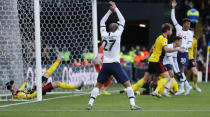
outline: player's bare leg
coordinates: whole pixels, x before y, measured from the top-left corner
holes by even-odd
[[[196,67],[192,67],[191,70],[193,74],[193,89],[200,93],[203,91],[197,86],[198,78],[198,72]]]

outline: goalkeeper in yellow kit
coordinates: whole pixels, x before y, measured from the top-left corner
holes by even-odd
[[[47,82],[51,74],[55,71],[59,64],[62,58],[62,56],[60,56],[54,63],[44,74],[42,77],[42,95],[46,95],[47,92],[51,92],[52,89],[59,87],[65,89],[81,89],[83,85],[83,82],[82,82],[77,85],[73,85],[65,83],[59,82],[60,81]],[[15,81],[11,80],[11,81],[6,83],[6,86],[8,90],[10,90],[14,98],[23,99],[31,99],[36,97],[37,95],[37,93],[36,88],[30,89],[25,88],[28,80],[28,78],[25,78],[23,85],[18,89],[17,84],[15,84]]]

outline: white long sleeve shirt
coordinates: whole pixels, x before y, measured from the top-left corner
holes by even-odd
[[[120,23],[117,30],[114,32],[107,32],[106,29],[105,23],[109,16],[110,16],[111,12],[110,10],[108,11],[102,19],[100,23],[100,31],[102,39],[102,43],[104,50],[103,49],[104,54],[104,58],[103,63],[111,63],[116,62],[120,63],[120,50],[121,36],[124,29],[125,20],[118,8],[115,8],[115,11],[117,15],[120,22]]]
[[[176,29],[176,35],[181,37],[182,39],[182,43],[181,47],[184,47],[185,48],[185,52],[188,52],[188,47],[189,49],[192,45],[193,38],[193,34],[192,31],[189,30],[185,31],[181,28],[183,27],[179,25],[175,17],[175,9],[172,9],[171,12],[171,18],[174,25]]]

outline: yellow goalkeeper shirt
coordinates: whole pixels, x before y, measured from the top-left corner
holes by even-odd
[[[13,96],[14,98],[23,99],[28,99],[35,98],[37,95],[37,91],[35,91],[31,93],[29,93],[28,89],[25,89],[26,83],[24,83],[18,90],[15,95],[14,93]]]

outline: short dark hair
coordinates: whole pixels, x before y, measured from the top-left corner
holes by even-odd
[[[180,36],[174,36],[173,38],[173,42],[178,41],[182,39]]]
[[[12,80],[8,82],[7,81],[6,86],[7,90],[11,90],[13,83],[14,85],[14,80]]]
[[[170,28],[174,27],[169,23],[164,23],[163,25],[162,23],[161,29],[163,33],[164,33],[169,30],[170,30]]]
[[[188,18],[184,18],[182,21],[183,24],[187,22],[191,22],[192,21]]]

